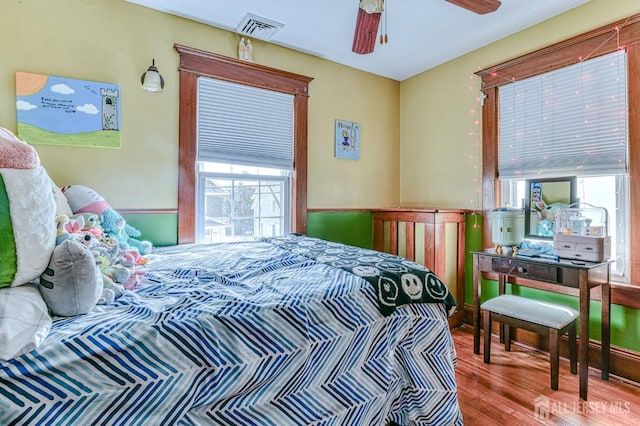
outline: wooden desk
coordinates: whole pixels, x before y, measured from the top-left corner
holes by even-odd
[[[594,287],[601,286],[602,301],[601,322],[602,329],[601,356],[601,376],[604,381],[609,379],[610,335],[610,306],[609,261],[599,263],[585,262],[579,265],[567,259],[556,261],[533,258],[514,257],[495,253],[493,249],[483,251],[473,252],[473,306],[474,354],[480,354],[480,324],[481,280],[483,272],[498,273],[499,294],[504,294],[507,277],[515,277],[516,281],[511,284],[536,288],[559,293],[577,295],[579,299],[579,350],[578,354],[580,399],[587,400],[589,356],[589,315],[591,291]]]

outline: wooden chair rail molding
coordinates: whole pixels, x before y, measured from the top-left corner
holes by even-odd
[[[118,212],[122,214],[133,214],[131,215],[140,214],[177,214],[179,210],[175,209],[117,209]]]

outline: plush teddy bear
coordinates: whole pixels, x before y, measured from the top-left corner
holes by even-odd
[[[91,213],[98,215],[102,229],[105,235],[116,240],[122,249],[126,250],[133,248],[137,249],[141,255],[145,255],[151,252],[152,244],[148,241],[141,241],[134,238],[141,236],[141,232],[137,229],[127,224],[124,218],[115,210],[111,206],[102,196],[92,189],[81,185],[73,185],[62,188],[63,193],[67,199],[74,214]]]

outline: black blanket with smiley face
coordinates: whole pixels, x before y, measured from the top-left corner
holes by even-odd
[[[391,314],[398,306],[411,303],[443,303],[450,315],[454,311],[456,304],[455,299],[441,279],[426,267],[420,264],[395,255],[356,247],[295,234],[291,234],[287,236],[261,239],[283,249],[319,262],[347,271],[364,279],[375,287],[381,313],[386,316]]]

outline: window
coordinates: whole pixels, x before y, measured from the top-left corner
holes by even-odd
[[[597,176],[577,176],[577,199],[581,202],[587,203],[594,206],[606,208],[609,213],[608,220],[609,234],[611,238],[611,257],[614,261],[611,271],[613,281],[620,282],[629,282],[629,243],[628,239],[629,231],[629,180],[627,175],[601,175]],[[500,180],[501,190],[501,204],[519,208],[523,208],[523,204],[525,197],[525,179],[506,179]]]
[[[489,219],[491,212],[502,199],[501,186],[498,176],[499,88],[505,84],[576,64],[585,56],[594,57],[617,51],[623,46],[626,51],[627,72],[629,76],[628,83],[628,128],[629,132],[628,175],[632,177],[640,173],[640,81],[637,77],[640,73],[640,15],[634,15],[622,20],[618,21],[586,33],[483,70],[477,73],[482,79],[483,91],[486,96],[483,109],[483,199],[482,206],[484,225],[483,241],[485,246],[491,246],[491,237]],[[627,269],[631,286],[612,286],[612,296],[614,303],[636,308],[640,308],[640,300],[637,289],[640,282],[640,216],[630,213],[628,230],[625,236],[629,247],[629,263]],[[628,191],[627,212],[634,212],[640,210],[640,186],[631,178],[626,183],[628,188],[624,189],[624,182],[616,182],[616,194],[621,195]]]
[[[288,219],[290,231],[302,233],[306,232],[307,203],[306,189],[307,171],[307,131],[308,84],[312,79],[307,77],[185,46],[176,44],[174,48],[180,53],[179,171],[178,200],[178,243],[182,244],[195,242],[197,231],[196,209],[199,202],[204,202],[204,194],[198,186],[203,177],[202,186],[206,188],[208,178],[214,181],[220,176],[206,175],[199,176],[199,172],[208,173],[207,165],[202,168],[198,161],[198,130],[197,117],[198,81],[200,76],[293,95],[293,167],[289,172],[290,215]],[[257,184],[263,188],[269,187],[271,179],[264,179],[260,174]],[[272,230],[278,230],[274,223],[259,223],[255,226],[271,227]],[[220,161],[212,158],[202,159],[201,161],[213,162]]]
[[[521,208],[524,197],[524,178],[537,178],[577,176],[579,202],[606,208],[609,214],[609,230],[612,240],[613,278],[621,282],[628,282],[628,237],[629,231],[627,155],[628,150],[627,101],[627,77],[626,54],[624,49],[535,76],[500,86],[498,90],[499,128],[498,176],[501,186],[501,203]]]
[[[293,110],[293,95],[206,77],[199,77],[197,103],[197,155],[196,238],[196,242],[211,242],[249,240],[259,237],[282,235],[290,232],[290,178],[293,167]]]
[[[264,168],[218,163],[200,162],[198,176],[197,214],[196,227],[197,231],[196,240],[203,242],[212,242],[252,240],[256,237],[268,237],[282,235],[289,232],[290,220],[290,174],[288,170]]]

